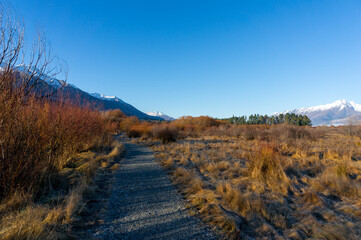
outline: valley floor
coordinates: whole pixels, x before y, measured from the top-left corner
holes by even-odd
[[[361,239],[361,205],[360,201],[361,191],[361,163],[358,159],[361,143],[359,138],[336,135],[327,135],[323,139],[315,141],[307,140],[295,140],[288,144],[284,141],[279,144],[241,138],[219,137],[211,137],[187,138],[174,143],[164,144],[149,142],[156,157],[170,171],[171,178],[186,198],[197,210],[205,222],[213,224],[223,229],[228,239],[354,239]],[[340,148],[344,152],[342,156]]]

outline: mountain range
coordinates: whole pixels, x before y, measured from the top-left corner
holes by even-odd
[[[107,110],[120,109],[125,115],[130,116],[135,116],[143,120],[154,120],[158,121],[164,119],[161,117],[148,115],[133,106],[114,96],[106,96],[102,94],[96,93],[88,93],[80,89],[74,85],[58,79],[44,75],[40,78],[44,80],[42,81],[36,86],[35,91],[40,95],[46,95],[49,93],[53,93],[50,97],[55,100],[61,100],[69,102],[73,104],[84,106],[88,106],[95,109],[102,110]],[[31,70],[26,65],[20,65],[15,68],[16,70],[15,74],[19,75],[24,72],[28,75]],[[39,70],[35,69],[34,72],[40,72]]]
[[[59,100],[64,100],[74,104],[91,107],[100,110],[105,110],[120,109],[126,116],[135,116],[143,120],[162,120],[171,121],[175,119],[157,111],[145,113],[115,96],[108,96],[98,93],[88,93],[69,83],[52,77],[44,76],[44,80],[41,84],[37,86],[37,91],[43,94],[51,92],[55,92],[51,97]],[[304,108],[300,108],[279,113],[271,114],[274,115],[292,113],[309,116],[313,126],[328,125],[334,125],[334,126],[350,124],[352,122],[361,121],[361,104],[358,104],[353,101],[349,102],[343,99],[329,104],[315,106]],[[20,65],[16,67],[16,69],[19,76],[22,72],[29,73],[29,69],[24,65]]]
[[[312,126],[328,125],[328,126],[332,125],[337,126],[342,125],[346,125],[361,120],[361,105],[356,103],[353,101],[349,102],[343,99],[329,104],[314,106],[306,108],[301,108],[274,114],[273,115],[283,114],[290,113],[294,113],[300,115],[305,115],[309,117],[312,122]]]

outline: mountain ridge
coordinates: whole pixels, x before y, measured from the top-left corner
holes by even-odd
[[[40,79],[40,82],[36,86],[33,91],[41,96],[45,96],[50,94],[50,98],[55,101],[57,100],[66,101],[70,103],[75,105],[86,106],[99,110],[109,110],[120,109],[125,115],[130,116],[135,116],[143,120],[154,120],[156,121],[163,120],[162,118],[155,116],[150,116],[131,105],[125,102],[119,98],[115,96],[108,96],[98,93],[89,93],[82,90],[76,86],[67,82],[67,81],[57,79],[57,78],[44,74],[38,69],[29,67],[25,65],[19,65],[14,67],[15,72],[19,78],[23,78],[22,74],[26,74],[29,75],[34,74],[34,79]],[[0,69],[1,72],[4,69]]]
[[[337,126],[342,125],[346,125],[350,123],[350,121],[357,120],[361,120],[361,104],[358,104],[353,101],[348,102],[348,101],[344,99],[340,99],[328,104],[318,105],[304,108],[300,108],[272,114],[275,115],[290,113],[294,113],[300,115],[305,115],[311,119],[313,126],[328,125],[332,125]]]

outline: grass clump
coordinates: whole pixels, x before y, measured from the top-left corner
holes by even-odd
[[[108,154],[89,152],[84,152],[73,156],[65,167],[59,171],[56,182],[52,185],[53,193],[51,194],[42,195],[41,201],[34,199],[34,195],[29,193],[27,195],[19,192],[2,200],[0,206],[0,239],[69,239],[69,229],[73,220],[86,204],[84,197],[84,193],[89,188],[98,168],[105,162],[110,163],[116,157],[122,154],[124,150],[123,145],[116,141],[112,146],[112,150]]]
[[[238,126],[226,127],[221,125],[210,127],[192,134],[187,133],[192,126],[179,130],[183,138],[178,142],[171,144],[150,143],[160,161],[172,173],[172,179],[203,220],[221,229],[228,239],[343,239],[359,239],[361,234],[360,194],[361,166],[359,161],[361,140],[355,136],[344,135],[343,128],[318,128],[281,125],[273,126]],[[247,127],[252,138],[246,136]]]
[[[339,166],[335,168],[337,169],[331,168],[325,169],[320,176],[312,180],[312,187],[316,190],[322,192],[326,194],[333,194],[339,197],[345,197],[357,199],[361,196],[361,188],[359,182],[349,178],[348,176],[345,176],[344,168],[342,166],[340,171]]]
[[[263,144],[255,151],[250,153],[248,157],[249,158],[248,167],[248,175],[252,178],[259,179],[265,183],[268,186],[275,189],[278,189],[283,192],[287,191],[287,186],[289,181],[284,171],[285,163],[283,158],[275,146],[268,144]]]

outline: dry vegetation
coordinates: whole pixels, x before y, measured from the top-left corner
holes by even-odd
[[[52,65],[54,60],[46,49],[46,40],[40,36],[38,40],[34,42],[33,51],[29,55],[25,55],[24,42],[24,31],[23,24],[17,21],[11,14],[11,10],[0,5],[0,156],[0,239],[66,239],[70,237],[69,229],[74,218],[83,208],[86,203],[83,200],[84,192],[89,190],[93,179],[99,169],[104,168],[109,168],[114,158],[122,154],[123,150],[123,145],[115,141],[111,133],[115,132],[113,121],[109,116],[89,108],[72,105],[64,100],[51,98],[55,90],[45,83],[48,78],[54,77],[58,73]],[[28,63],[24,65],[24,59],[29,59]]]
[[[17,92],[6,91],[6,88],[2,88],[0,94],[0,117],[1,121],[0,128],[1,155],[0,176],[0,239],[55,239],[68,237],[67,232],[73,218],[85,204],[82,200],[83,194],[91,185],[92,180],[100,168],[107,168],[112,161],[123,152],[123,145],[115,141],[110,132],[114,132],[110,118],[88,108],[83,108],[64,103],[53,102],[30,95],[24,96]],[[13,80],[6,76],[0,75],[2,83]]]
[[[206,117],[196,118],[187,117],[170,123],[145,123],[133,121],[133,126],[129,123],[128,129],[137,129],[139,138],[138,142],[151,146],[155,153],[156,157],[169,172],[173,181],[189,202],[192,210],[205,221],[222,229],[228,238],[239,239],[309,239],[359,239],[361,235],[361,149],[360,128],[354,125],[350,134],[350,127],[299,127],[287,125],[265,126],[235,126]],[[161,141],[152,133],[152,129],[174,129],[170,136],[177,136],[177,141]]]
[[[24,100],[19,93],[8,95],[1,90],[0,95],[1,106],[0,113],[1,124],[0,129],[1,152],[0,179],[0,239],[66,239],[73,233],[69,232],[73,219],[82,209],[86,203],[83,198],[84,191],[89,191],[93,179],[99,169],[111,167],[110,163],[123,152],[123,145],[113,139],[112,134],[113,130],[110,119],[96,111],[64,103],[52,102],[29,94]],[[8,77],[2,76],[2,81],[9,81]]]
[[[65,239],[69,237],[69,227],[73,219],[84,208],[83,193],[88,191],[95,174],[102,168],[115,169],[119,166],[111,162],[123,152],[123,145],[114,141],[110,134],[122,130],[130,137],[139,137],[139,141],[152,147],[158,159],[169,172],[173,180],[198,215],[205,221],[215,225],[224,231],[228,238],[257,239],[309,239],[361,239],[361,129],[356,126],[334,128],[320,127],[316,128],[281,125],[237,126],[207,117],[184,117],[170,123],[143,122],[133,117],[126,117],[119,110],[103,113],[57,101],[50,101],[32,91],[41,85],[51,60],[48,56],[42,39],[35,44],[27,72],[20,74],[13,69],[21,61],[24,43],[23,28],[2,10],[0,16],[0,223],[0,239]]]
[[[72,236],[75,236],[71,229],[72,222],[82,210],[86,203],[83,199],[83,196],[86,191],[92,191],[92,181],[97,172],[112,163],[114,158],[120,155],[124,150],[122,145],[118,142],[114,142],[109,148],[111,152],[107,153],[89,150],[73,155],[69,157],[67,163],[56,172],[50,175],[51,183],[51,191],[41,194],[35,195],[27,190],[27,192],[17,191],[13,194],[6,197],[0,204],[0,239],[67,239]]]

